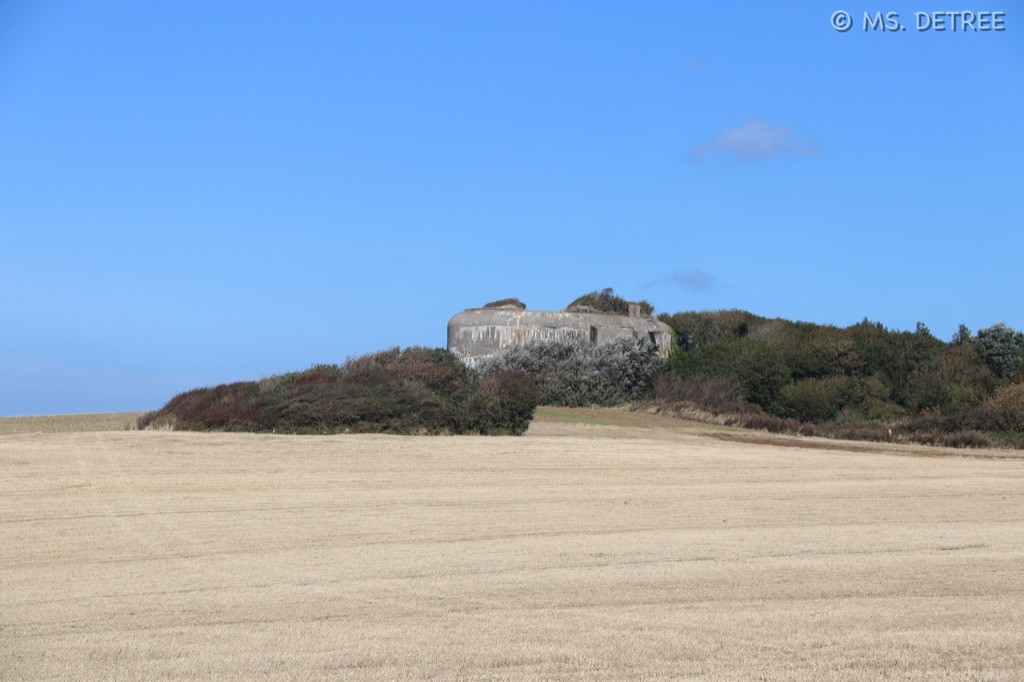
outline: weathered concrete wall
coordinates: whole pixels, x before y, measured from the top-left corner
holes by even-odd
[[[580,341],[597,344],[604,344],[618,338],[647,338],[655,344],[660,357],[667,358],[672,338],[669,327],[660,321],[649,317],[558,311],[539,311],[496,309],[470,309],[454,316],[448,323],[448,349],[470,366],[510,348],[539,340]]]

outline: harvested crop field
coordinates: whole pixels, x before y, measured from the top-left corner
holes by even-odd
[[[864,679],[1019,679],[1024,676],[1024,460],[1015,452],[952,451],[885,444],[848,444],[767,436],[658,417],[605,411],[547,409],[524,437],[283,436],[123,431],[71,430],[0,419],[0,679],[24,678],[546,678],[633,679],[670,677]],[[129,420],[107,416],[112,429]]]

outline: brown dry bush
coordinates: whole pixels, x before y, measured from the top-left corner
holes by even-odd
[[[713,413],[740,409],[743,403],[741,387],[736,380],[721,378],[713,378],[702,376],[682,377],[672,374],[663,374],[656,380],[654,388],[654,401],[665,405],[688,404]]]
[[[958,448],[973,448],[990,447],[992,443],[986,435],[976,431],[961,431],[953,432],[931,431],[916,431],[905,435],[906,440],[922,444]]]
[[[881,425],[868,422],[861,422],[861,423],[838,427],[828,432],[829,436],[835,438],[850,440],[872,441],[879,442],[889,440],[889,429]]]
[[[745,428],[767,431],[773,433],[790,433],[795,434],[800,432],[801,424],[798,420],[790,418],[783,418],[772,415],[761,413],[745,414],[740,420],[739,424]]]
[[[997,389],[994,395],[983,402],[980,408],[980,420],[986,428],[998,431],[1024,432],[1024,384],[1011,384]]]
[[[453,433],[522,434],[528,426],[538,399],[537,389],[528,376],[512,372],[479,380],[452,354],[442,349],[416,348],[394,349],[349,360],[343,365],[317,365],[307,370],[253,382],[242,382],[192,390],[173,398],[162,409],[139,418],[139,428],[299,433],[379,432],[384,433]]]

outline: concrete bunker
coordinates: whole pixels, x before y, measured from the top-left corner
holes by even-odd
[[[642,313],[639,306],[630,304],[629,313],[624,315],[582,310],[534,311],[512,306],[468,309],[452,317],[448,324],[447,335],[447,348],[469,366],[474,366],[509,349],[536,341],[553,340],[600,345],[622,338],[647,339],[652,343],[658,356],[664,358],[668,357],[672,339],[670,328],[665,323]]]

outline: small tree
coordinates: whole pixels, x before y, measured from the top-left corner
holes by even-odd
[[[972,339],[972,334],[969,328],[965,324],[960,324],[957,331],[952,338],[951,343],[958,346],[971,344]]]
[[[1024,361],[1024,334],[1001,322],[994,325],[978,331],[974,344],[979,354],[995,375],[1001,378],[1010,378],[1015,376]]]

